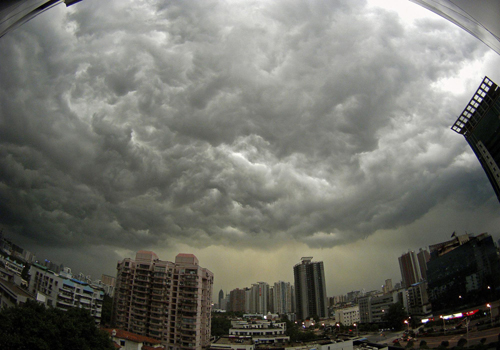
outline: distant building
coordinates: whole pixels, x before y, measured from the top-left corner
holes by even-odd
[[[329,298],[329,305],[331,306],[335,306],[345,304],[347,301],[346,295],[337,295],[339,296],[334,296]]]
[[[280,315],[288,314],[293,312],[292,306],[293,286],[288,282],[279,281],[279,282],[274,283],[274,295],[273,293],[274,301],[274,312]]]
[[[402,277],[402,284],[404,288],[409,288],[413,284],[423,281],[423,275],[426,275],[425,255],[424,250],[420,250],[418,257],[414,251],[409,251],[401,256],[398,260],[399,260],[400,269]],[[424,265],[419,264],[421,260]]]
[[[100,287],[105,293],[106,294],[112,297],[114,296],[114,291],[116,282],[116,278],[108,275],[102,274],[101,279],[101,280],[92,283]]]
[[[477,236],[463,235],[442,243],[431,246],[431,258],[428,264],[428,293],[434,315],[464,310],[473,307],[487,303],[500,298],[500,260],[497,248],[490,234],[484,233]]]
[[[407,309],[407,300],[404,289],[400,289],[398,290],[394,290],[389,293],[385,294],[381,292],[377,294],[368,293],[367,295],[359,298],[360,323],[375,323],[379,324],[385,322],[385,314],[392,305],[399,302]]]
[[[341,324],[346,326],[350,326],[356,323],[360,323],[360,310],[358,305],[354,305],[356,306],[344,307],[346,308],[340,308],[335,310],[335,322],[337,322]]]
[[[269,289],[269,284],[262,282],[253,283],[250,289],[251,290],[250,299],[250,313],[265,314],[269,311],[268,305]]]
[[[359,297],[363,296],[363,292],[358,290],[359,291],[352,291],[347,293],[346,297],[346,301],[348,302],[357,303]]]
[[[159,340],[164,344],[168,344],[169,350],[200,350],[210,344],[212,287],[214,275],[209,270],[200,266],[197,258],[192,254],[178,254],[173,262],[160,260],[155,253],[148,251],[139,251],[134,259],[127,258],[117,264],[117,274],[113,313],[113,319],[118,328],[141,335]]]
[[[228,311],[237,312],[243,312],[247,311],[245,306],[246,296],[246,290],[237,288],[231,291],[230,290],[229,298],[229,302]]]
[[[224,310],[226,309],[222,307],[224,297],[224,293],[222,289],[219,291],[218,298],[218,308],[220,309],[224,309]]]
[[[293,269],[294,271],[295,296],[296,300],[296,311],[297,319],[306,319],[310,317],[328,318],[326,285],[323,262],[313,262],[311,257],[303,257],[300,263],[295,265]]]
[[[383,293],[388,293],[392,291],[393,290],[392,279],[387,279],[386,281],[385,279],[385,284],[384,284],[382,289]]]
[[[500,90],[498,86],[486,76],[460,116],[452,126],[452,130],[463,135],[474,152],[487,176],[499,201],[500,201],[500,120],[498,116],[500,113]]]
[[[410,0],[437,14],[458,26],[484,43],[498,54],[500,54],[500,25],[498,19],[498,15],[500,12],[500,2],[495,0],[485,1],[443,0]]]

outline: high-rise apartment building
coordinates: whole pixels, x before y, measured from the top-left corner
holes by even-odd
[[[218,308],[221,309],[222,309],[222,303],[224,302],[222,302],[224,298],[224,293],[222,289],[219,291],[218,300]]]
[[[477,38],[497,53],[500,54],[500,23],[498,20],[498,15],[500,12],[500,2],[496,0],[470,1],[468,0],[410,0],[437,14],[453,23]]]
[[[325,276],[323,262],[313,262],[311,257],[301,257],[301,263],[295,265],[293,269],[294,271],[295,296],[296,300],[296,311],[297,319],[305,319],[316,316],[320,318],[324,318],[328,317]]]
[[[293,286],[288,282],[279,281],[274,283],[274,289],[273,297],[274,301],[273,304],[274,308],[274,312],[281,315],[292,313],[292,290]]]
[[[500,117],[500,90],[496,84],[487,77],[485,77],[474,95],[460,116],[452,126],[452,130],[463,135],[474,152],[485,172],[500,202]]]
[[[403,288],[409,288],[411,285],[422,281],[426,275],[426,258],[429,253],[425,254],[426,250],[421,249],[418,254],[413,251],[409,251],[398,258],[402,277]],[[419,262],[422,261],[422,264]]]
[[[417,258],[416,253],[412,251],[408,251],[408,252],[404,254],[398,258],[402,277],[402,283],[404,288],[408,288],[413,284],[419,282],[422,278]]]
[[[113,310],[113,320],[118,328],[159,340],[171,350],[200,350],[210,344],[211,318],[211,307],[213,280],[213,273],[199,265],[198,259],[193,254],[178,254],[173,262],[160,260],[155,253],[148,251],[139,251],[136,255],[135,260],[127,258],[118,263],[115,296]]]
[[[243,312],[247,311],[246,304],[246,292],[248,292],[244,289],[235,288],[237,289],[231,290],[229,296],[229,300],[228,311],[237,312]]]
[[[431,246],[431,258],[428,264],[428,294],[432,307],[432,311],[435,316],[443,313],[458,312],[496,300],[500,297],[500,260],[497,248],[490,234],[484,233],[477,236],[467,235],[458,236],[449,241]]]
[[[259,282],[252,284],[251,289],[250,299],[250,313],[262,314],[266,314],[269,310],[268,306],[269,286],[266,282]]]

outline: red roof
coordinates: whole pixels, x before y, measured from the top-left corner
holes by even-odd
[[[163,347],[155,347],[143,345],[141,349],[142,350],[165,350],[165,348]]]
[[[160,344],[161,344],[161,341],[146,336],[140,335],[130,332],[118,329],[103,329],[103,330],[107,332],[112,336],[112,334],[113,330],[117,332],[115,338],[129,340],[138,343]]]

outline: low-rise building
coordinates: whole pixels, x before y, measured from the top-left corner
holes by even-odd
[[[116,345],[121,350],[148,350],[153,349],[158,350],[162,350],[166,349],[162,346],[160,341],[152,338],[140,335],[130,332],[118,329],[102,329],[110,335],[111,339]]]
[[[224,336],[211,343],[210,348],[212,350],[254,350],[255,346],[253,341],[251,337],[244,337]]]
[[[36,299],[48,306],[52,306],[62,309],[67,309],[73,307],[85,308],[89,311],[96,321],[100,325],[104,292],[98,289],[92,288],[88,283],[72,278],[65,273],[58,274],[41,265],[34,263],[30,269],[31,279],[28,291],[37,296]]]
[[[258,321],[254,323],[239,320],[239,321],[232,322],[232,327],[229,331],[229,337],[250,337],[255,344],[266,343],[282,343],[290,341],[290,337],[285,334],[286,330],[286,323],[282,322]]]
[[[360,310],[358,305],[354,305],[356,306],[352,306],[338,309],[335,310],[335,321],[343,325],[349,326],[360,322]]]
[[[28,299],[35,300],[34,296],[30,294],[12,281],[9,281],[4,279],[0,279],[0,308],[7,307],[11,307],[24,304]]]
[[[361,323],[384,323],[385,314],[389,309],[391,305],[400,302],[407,310],[408,300],[405,294],[405,289],[395,289],[388,293],[385,294],[381,292],[379,294],[369,295],[359,298],[360,320]]]

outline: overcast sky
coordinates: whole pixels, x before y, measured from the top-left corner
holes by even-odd
[[[136,250],[153,250],[161,259],[173,261],[178,253],[194,253],[215,275],[214,292],[246,287],[260,280],[271,284],[279,280],[293,282],[293,266],[305,255],[324,261],[328,296],[364,289],[379,289],[387,278],[400,282],[399,255],[449,239],[452,234],[489,232],[496,240],[500,238],[500,205],[484,173],[464,138],[450,129],[485,75],[500,83],[500,57],[476,39],[440,17],[407,1],[300,0],[168,1],[85,0],[69,8],[57,6],[0,39],[0,224],[6,236],[36,254],[99,278],[101,273],[116,275],[116,261],[135,256]]]

